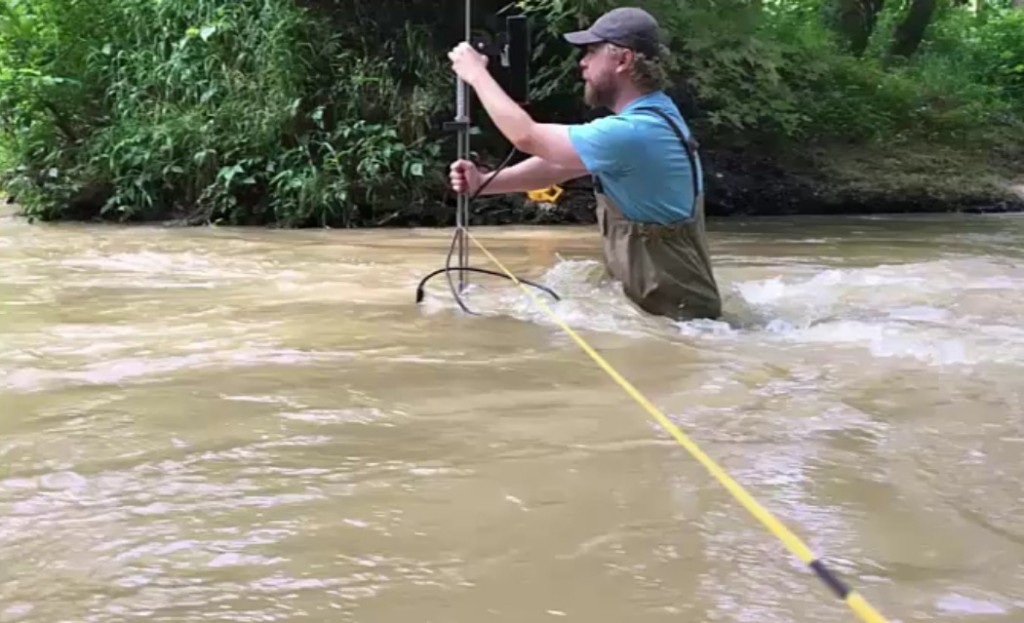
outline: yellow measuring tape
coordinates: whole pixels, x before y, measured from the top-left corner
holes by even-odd
[[[564,191],[559,185],[554,185],[547,188],[534,190],[527,192],[527,197],[534,201],[541,202],[554,203],[560,198]]]
[[[728,490],[737,500],[793,553],[804,563],[808,565],[835,595],[845,602],[864,623],[887,623],[886,619],[879,613],[858,593],[847,586],[795,535],[762,506],[739,484],[724,471],[657,408],[623,377],[582,338],[563,321],[475,238],[466,230],[468,236],[492,262],[496,265],[515,283],[557,324],[606,372],[660,424]]]

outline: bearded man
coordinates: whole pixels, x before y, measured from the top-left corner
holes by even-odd
[[[580,62],[586,105],[610,110],[610,114],[584,124],[568,125],[538,123],[505,93],[487,70],[487,60],[465,41],[449,53],[453,71],[469,85],[499,130],[518,150],[531,156],[519,164],[493,173],[482,173],[473,162],[459,160],[450,165],[451,186],[456,192],[474,194],[486,183],[483,194],[526,192],[590,175],[593,180],[606,269],[622,286],[624,294],[645,312],[678,320],[720,317],[721,298],[711,265],[705,229],[703,183],[696,142],[675,103],[664,91],[663,49],[657,20],[643,9],[628,7],[609,11],[585,30],[564,34],[564,38],[583,52]]]

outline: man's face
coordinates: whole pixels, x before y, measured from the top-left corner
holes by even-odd
[[[622,50],[608,43],[595,43],[587,46],[580,61],[580,65],[584,82],[584,101],[590,107],[610,106],[614,101],[617,90],[618,69],[622,61]]]

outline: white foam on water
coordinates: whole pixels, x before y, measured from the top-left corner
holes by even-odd
[[[631,304],[622,294],[618,284],[606,278],[602,262],[591,260],[562,260],[558,262],[540,278],[533,280],[552,289],[562,298],[558,302],[542,291],[534,289],[535,293],[560,320],[573,329],[641,336],[664,330],[664,324],[650,317]],[[518,318],[547,325],[554,325],[548,314],[528,296],[518,289],[503,296],[498,307]]]
[[[652,319],[630,304],[614,283],[605,278],[603,263],[591,260],[559,260],[549,270],[539,277],[520,276],[554,291],[562,300],[556,300],[543,290],[526,285],[534,297],[529,296],[519,287],[508,281],[487,280],[485,286],[480,283],[471,285],[462,298],[469,309],[487,316],[510,316],[521,320],[546,326],[556,326],[548,314],[533,298],[539,299],[556,317],[575,330],[586,330],[638,336],[650,335],[652,331],[664,331],[665,324]],[[433,314],[459,309],[445,283],[442,289],[435,289],[436,293],[425,298],[423,308],[426,313]]]
[[[556,291],[563,299],[557,302],[541,290],[531,289],[558,318],[575,330],[717,342],[777,344],[791,346],[854,348],[878,358],[900,358],[932,365],[969,365],[988,362],[1016,363],[1024,361],[1024,332],[998,315],[1017,308],[1024,326],[1024,270],[978,257],[851,268],[813,267],[807,272],[774,275],[755,279],[743,279],[745,268],[730,280],[718,278],[723,297],[723,319],[673,322],[641,312],[622,293],[619,285],[606,277],[601,261],[561,259],[535,281]],[[469,292],[465,299],[470,308],[486,315],[505,315],[547,326],[555,326],[548,314],[512,283],[495,286],[489,283]],[[999,303],[990,315],[965,312],[965,305],[980,297],[990,297]],[[456,307],[456,302],[435,300],[428,308],[431,313]]]
[[[302,282],[306,276],[301,270],[280,266],[269,260],[253,260],[215,256],[192,252],[162,252],[145,250],[136,252],[104,253],[98,250],[93,250],[88,253],[64,259],[59,263],[71,272],[83,275],[76,283],[77,287],[158,288],[212,288],[223,282],[234,282],[255,279],[272,279],[279,284],[293,284]]]
[[[880,358],[905,358],[936,365],[973,364],[989,362],[1024,362],[1024,331],[1005,323],[1006,310],[1024,309],[1024,270],[979,258],[970,258],[843,269],[824,268],[809,275],[772,277],[731,283],[732,301],[726,312],[748,337],[796,345],[854,346]],[[999,303],[997,308],[977,304],[986,296]],[[973,304],[975,312],[991,309],[989,313],[965,313]]]
[[[951,593],[942,597],[936,602],[936,606],[939,611],[952,614],[969,615],[999,615],[1008,613],[1007,608],[994,601],[974,598],[955,593]]]

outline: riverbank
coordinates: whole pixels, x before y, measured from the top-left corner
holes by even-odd
[[[207,223],[281,228],[451,226],[456,198],[447,190],[447,165],[455,157],[456,137],[444,128],[453,117],[454,77],[446,54],[465,34],[461,21],[426,0],[236,3],[230,14],[212,21],[205,5],[192,3],[124,4],[85,0],[70,6],[45,0],[38,12],[19,4],[14,13],[26,30],[0,42],[0,65],[8,69],[0,118],[0,178],[33,219],[201,225]],[[652,0],[647,5],[665,26],[664,85],[703,147],[709,216],[1024,210],[1024,199],[1008,190],[1023,183],[1024,128],[1024,11],[986,11],[983,17],[962,6],[937,13],[916,41],[905,41],[903,7],[889,7],[864,49],[850,50],[841,31],[818,11],[777,10],[746,3],[706,6]],[[608,0],[524,3],[534,36],[528,114],[544,123],[577,123],[595,114],[582,101],[578,53],[562,35],[592,21],[611,4]],[[592,223],[594,202],[584,183],[574,187],[555,208],[530,203],[521,195],[479,201],[473,223]],[[509,147],[472,97],[473,149],[494,166]],[[505,3],[485,2],[476,8],[482,32],[501,33]],[[119,25],[113,29],[89,29],[96,23]]]
[[[792,147],[776,151],[711,148],[703,151],[708,217],[962,212],[991,213],[1024,211],[1024,147],[994,142],[985,147],[957,148],[936,143],[894,146],[850,145],[820,145],[800,151]],[[554,204],[533,202],[521,194],[481,197],[474,202],[471,225],[531,224],[540,225],[589,224],[595,223],[593,189],[587,178],[568,183],[561,198]],[[432,199],[417,201],[360,223],[358,227],[454,226],[454,197],[440,189]],[[88,187],[78,191],[60,212],[65,220],[104,220],[100,213],[109,196],[110,188]],[[210,224],[208,216],[185,208],[179,213],[150,219],[168,226],[190,226]],[[14,197],[3,200],[10,205]]]
[[[979,213],[1024,212],[1024,156],[1011,147],[964,150],[935,144],[897,147],[819,146],[798,155],[791,151],[777,157],[739,150],[707,150],[704,155],[708,218],[739,216],[821,215],[966,212]],[[548,225],[594,223],[594,201],[588,180],[579,180],[569,184],[557,204],[536,203],[521,195],[479,198],[474,205],[473,224],[491,225],[523,223]],[[449,226],[454,223],[452,207],[442,202],[388,215],[380,224],[386,226]]]
[[[818,148],[782,161],[713,155],[708,177],[709,194],[716,197],[708,211],[717,214],[829,214],[974,211],[999,212],[1024,210],[1024,197],[1012,189],[1024,179],[1024,160],[1019,155],[1001,154],[998,149],[966,151],[940,145],[919,145],[904,147],[870,147]]]

